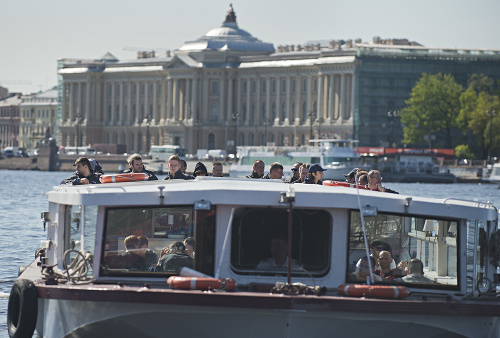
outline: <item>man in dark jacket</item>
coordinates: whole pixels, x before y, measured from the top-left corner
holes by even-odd
[[[183,267],[194,268],[194,259],[185,253],[185,247],[183,242],[178,241],[170,244],[168,248],[163,250],[161,254],[163,254],[158,263],[159,271],[167,271],[175,273],[179,273],[179,272]]]
[[[263,161],[261,160],[256,160],[253,165],[253,170],[251,174],[244,177],[247,177],[245,178],[259,179],[263,177],[264,175],[265,165]]]
[[[73,175],[66,179],[61,182],[61,185],[74,185],[95,184],[99,184],[101,183],[99,179],[101,175],[100,173],[96,173],[90,168],[92,168],[88,158],[84,157],[80,157],[75,161],[75,165],[77,170],[73,173]]]
[[[186,180],[193,179],[193,177],[192,176],[188,176],[183,174],[180,169],[181,167],[181,159],[176,155],[171,155],[168,161],[169,165],[169,171],[164,179],[164,180],[177,179],[182,179]]]
[[[144,173],[148,175],[148,181],[157,180],[159,180],[158,179],[152,171],[148,170],[146,170],[144,164],[143,166],[142,157],[138,154],[132,154],[127,160],[127,161],[130,167],[122,172],[123,173]]]

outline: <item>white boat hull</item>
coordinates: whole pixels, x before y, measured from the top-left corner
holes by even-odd
[[[500,333],[500,318],[442,316],[413,314],[346,312],[340,311],[316,311],[225,307],[135,303],[57,300],[40,300],[39,309],[46,313],[42,323],[38,323],[38,335],[45,337],[183,337],[237,337],[242,338],[259,337],[285,337],[289,338],[320,337],[372,337],[375,332],[384,336],[393,332],[404,332],[405,338],[444,337],[498,337]]]

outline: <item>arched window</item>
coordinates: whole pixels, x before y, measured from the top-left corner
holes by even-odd
[[[117,123],[120,121],[120,106],[118,105],[116,105],[116,109],[115,120]]]
[[[239,143],[238,145],[244,146],[245,144],[245,135],[242,133],[241,132],[240,137]]]
[[[252,103],[250,117],[250,122],[254,122],[255,116],[255,105],[256,104]]]
[[[215,135],[212,133],[211,132],[208,136],[208,147],[206,147],[210,150],[211,149],[215,149]]]
[[[215,122],[218,121],[219,113],[219,104],[216,102],[212,102],[210,105],[209,119],[211,122]]]
[[[249,145],[252,146],[254,145],[254,135],[255,134],[251,133],[249,135]]]
[[[110,124],[111,124],[112,120],[112,110],[111,105],[108,105],[108,112],[107,123]]]
[[[276,117],[276,102],[273,102],[272,107],[272,113],[271,117],[273,121]]]
[[[124,145],[126,144],[126,135],[127,134],[123,133],[121,135],[121,144]]]
[[[144,120],[145,114],[145,108],[143,103],[141,106],[141,113],[139,117],[140,122],[141,121]]]
[[[262,101],[261,117],[262,120],[265,120],[267,115],[266,112],[266,102],[264,101],[263,103]]]
[[[286,111],[285,102],[282,102],[281,105],[281,118],[280,116],[281,121],[284,121],[286,117]]]
[[[307,119],[307,103],[308,102],[304,101],[302,107],[302,119],[301,123],[305,123],[305,122]]]
[[[113,133],[113,142],[114,144],[118,144],[118,135],[117,133]]]
[[[295,112],[296,114],[295,110],[296,106],[295,107],[295,102],[293,102],[292,105],[291,115],[290,117],[294,124],[295,117],[296,119]]]
[[[131,124],[135,123],[135,122],[137,118],[137,107],[134,103],[132,111],[132,115]]]

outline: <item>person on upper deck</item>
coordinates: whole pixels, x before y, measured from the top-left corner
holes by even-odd
[[[193,179],[193,177],[192,176],[188,176],[182,173],[180,169],[181,167],[181,160],[178,155],[173,155],[171,156],[170,156],[168,161],[169,165],[169,171],[164,179],[164,180],[177,179],[181,179],[186,180]]]
[[[158,180],[156,176],[153,171],[147,170],[143,164],[142,159],[142,157],[138,154],[133,154],[128,157],[127,161],[129,165],[129,168],[124,170],[122,173],[145,173],[148,177],[147,181]]]
[[[263,161],[261,160],[256,160],[253,165],[253,170],[251,174],[244,177],[247,177],[245,178],[259,179],[263,177],[264,175],[265,165]]]
[[[268,174],[261,178],[266,179],[277,179],[281,180],[283,176],[283,167],[280,163],[276,162],[275,162],[270,165],[270,169]]]
[[[76,166],[76,171],[68,178],[61,181],[60,185],[75,185],[96,184],[101,184],[100,180],[101,174],[93,171],[90,162],[88,158],[84,157],[80,157],[75,161],[74,166]]]
[[[298,180],[292,183],[304,183],[310,167],[310,165],[309,163],[305,163],[300,166],[299,171],[300,176]]]
[[[299,162],[297,162],[292,166],[291,170],[292,172],[292,176],[284,181],[287,183],[293,183],[299,180],[300,178],[300,167],[301,167],[303,163]]]
[[[352,184],[355,184],[356,182],[356,174],[359,169],[357,168],[353,168],[348,174],[344,174],[344,178],[345,176],[346,178],[345,182]]]
[[[201,176],[208,176],[207,168],[206,167],[202,162],[198,162],[195,166],[193,175],[194,177]]]
[[[324,184],[322,182],[323,172],[327,170],[328,169],[324,169],[319,165],[321,164],[315,163],[317,164],[312,164],[309,169],[304,183],[309,184],[316,184],[320,185]]]
[[[221,162],[214,162],[212,171],[213,177],[223,177],[223,166]]]
[[[377,170],[371,170],[368,174],[368,183],[367,187],[371,190],[399,194],[396,191],[386,188],[381,185],[382,179],[380,172]]]

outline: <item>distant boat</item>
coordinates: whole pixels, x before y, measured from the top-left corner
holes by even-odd
[[[499,183],[500,185],[500,163],[494,163],[491,168],[491,172],[489,176],[484,178],[483,179],[483,180],[492,182],[493,183]]]
[[[350,172],[353,168],[358,166],[360,157],[354,148],[359,141],[350,139],[312,139],[310,143],[317,143],[317,145],[291,147],[285,146],[243,146],[237,147],[237,155],[238,161],[230,166],[229,173],[229,177],[243,177],[252,173],[253,163],[257,160],[263,160],[266,166],[266,173],[273,162],[278,162],[283,165],[285,176],[291,176],[291,168],[297,162],[313,164],[318,163],[324,168],[328,170],[324,172],[323,180],[345,180],[344,174]]]

